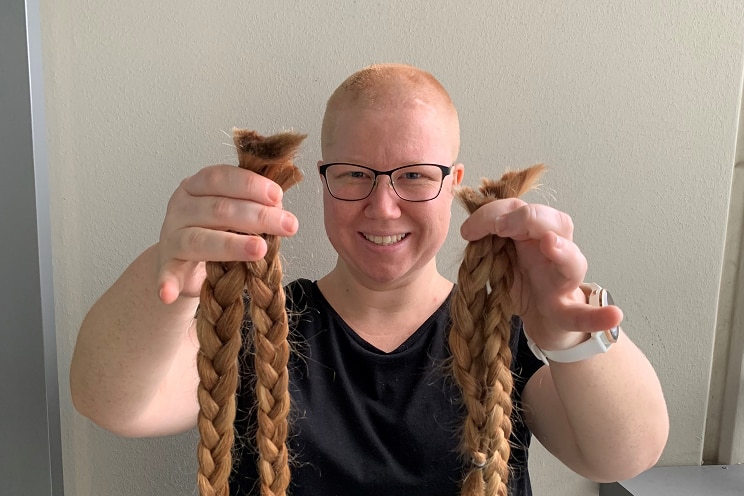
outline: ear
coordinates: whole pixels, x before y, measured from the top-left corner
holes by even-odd
[[[317,167],[318,177],[320,180],[322,184],[324,180],[324,179],[321,175],[319,169],[324,163],[325,162],[321,159],[320,161],[319,159],[316,165]]]
[[[451,174],[453,178],[453,186],[459,186],[462,182],[464,175],[464,166],[462,163],[458,163],[452,166]]]

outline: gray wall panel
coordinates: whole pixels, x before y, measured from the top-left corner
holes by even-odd
[[[3,495],[62,495],[62,482],[56,347],[54,333],[48,190],[46,168],[46,148],[44,134],[38,3],[13,0],[0,5],[0,171],[0,280],[0,334],[2,341],[0,348],[0,440],[0,477]]]

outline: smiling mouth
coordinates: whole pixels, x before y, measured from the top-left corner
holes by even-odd
[[[375,244],[383,246],[391,245],[399,242],[407,236],[407,233],[394,235],[390,236],[379,236],[364,234],[363,232],[363,236],[369,241]]]

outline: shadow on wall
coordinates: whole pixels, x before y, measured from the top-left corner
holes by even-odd
[[[69,452],[77,460],[67,472],[66,490],[77,496],[97,496],[96,488],[109,488],[108,496],[126,495],[155,496],[197,493],[196,482],[197,467],[196,452],[198,434],[195,429],[187,433],[160,438],[121,438],[106,431],[76,413],[71,428],[67,431]],[[164,465],[163,461],[175,459],[179,461],[179,465]],[[167,467],[169,474],[162,474],[163,467]]]

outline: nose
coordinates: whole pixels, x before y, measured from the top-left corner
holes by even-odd
[[[379,175],[376,179],[372,192],[367,199],[368,201],[365,210],[366,215],[371,218],[396,218],[400,216],[399,201],[401,201],[397,194],[393,189],[391,176]]]

